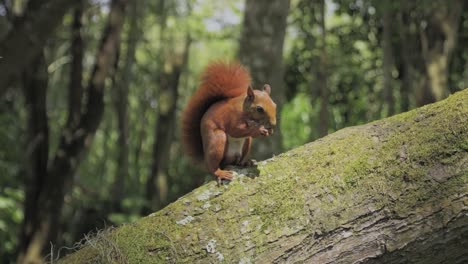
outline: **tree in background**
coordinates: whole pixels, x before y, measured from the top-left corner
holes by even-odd
[[[119,149],[118,151],[116,175],[112,187],[112,196],[111,201],[112,207],[112,211],[117,212],[122,212],[122,201],[125,196],[125,182],[129,175],[129,124],[128,109],[129,89],[134,73],[135,56],[137,45],[140,40],[142,32],[141,25],[138,23],[141,18],[145,5],[145,1],[134,1],[129,5],[128,16],[128,22],[126,46],[126,50],[122,68],[119,73],[114,75],[114,86],[115,92],[114,96],[115,106],[115,110],[117,117],[118,143]],[[115,64],[118,65],[118,59]]]
[[[327,30],[325,21],[326,9],[326,5],[325,0],[318,1],[317,7],[319,16],[318,23],[320,32],[320,57],[317,74],[317,84],[319,88],[320,100],[320,107],[319,120],[320,120],[318,125],[319,129],[319,135],[324,136],[328,134],[329,122],[329,89],[327,85],[328,73],[327,48],[326,38]]]
[[[178,90],[181,76],[187,64],[191,39],[187,36],[183,50],[173,54],[166,59],[161,70],[159,78],[160,78],[159,87],[160,99],[157,120],[158,125],[156,125],[153,149],[153,158],[151,166],[151,171],[146,184],[146,199],[148,206],[144,213],[147,214],[151,212],[156,208],[161,208],[168,203],[170,183],[168,172],[172,142],[173,142],[176,129],[176,107],[179,96]]]
[[[394,55],[393,56],[392,35],[392,18],[394,13],[393,10],[393,3],[381,3],[377,6],[380,10],[382,18],[382,37],[381,42],[383,57],[382,63],[383,79],[383,92],[387,107],[387,116],[395,115],[395,103],[393,87],[393,80],[392,76]]]
[[[103,99],[105,82],[115,59],[118,48],[120,32],[123,24],[126,0],[114,0],[111,4],[108,23],[103,33],[100,45],[96,56],[95,63],[86,92],[87,101],[83,110],[81,108],[81,102],[73,102],[81,97],[71,98],[71,94],[75,95],[80,92],[73,89],[81,90],[81,77],[71,78],[70,87],[70,102],[74,103],[69,109],[80,113],[79,118],[73,113],[69,112],[69,120],[61,135],[58,148],[46,171],[42,170],[34,171],[28,186],[35,184],[26,191],[25,206],[25,221],[22,227],[18,263],[36,263],[41,262],[43,254],[47,252],[50,246],[50,241],[55,241],[58,234],[65,191],[69,189],[73,176],[84,152],[89,146],[101,120],[104,107]],[[73,53],[76,63],[72,64],[72,74],[80,74],[80,69],[75,68],[81,58],[80,47],[76,47],[78,38],[76,30],[79,30],[79,22],[74,29]],[[42,161],[41,167],[47,167],[47,151],[41,151],[42,156],[32,157],[36,163]],[[45,138],[43,131],[39,131],[35,137]],[[44,81],[37,79],[37,85],[43,85]],[[45,104],[45,95],[38,98],[43,98],[41,102]],[[81,12],[78,10],[75,15],[80,16]],[[45,91],[45,87],[39,89]],[[76,21],[81,18],[75,17]]]
[[[184,39],[178,32],[168,30],[166,25],[169,15],[181,16],[176,13],[177,5],[163,0],[159,1],[159,23],[160,33],[159,38],[161,43],[169,43],[169,45],[161,45],[158,54],[158,70],[155,78],[159,97],[157,110],[155,116],[154,142],[152,148],[152,157],[149,171],[149,175],[146,180],[144,197],[145,199],[145,204],[142,209],[142,214],[148,214],[159,208],[161,208],[168,203],[170,194],[170,182],[169,167],[171,160],[171,149],[175,136],[177,121],[176,115],[177,105],[179,98],[179,86],[182,74],[186,70],[189,56],[189,52],[191,41],[190,32],[185,33]],[[190,13],[190,4],[186,3],[186,15]]]
[[[410,109],[425,102],[433,102],[429,75],[427,57],[430,52],[425,52],[423,36],[429,33],[433,34],[431,45],[433,57],[439,57],[442,66],[447,65],[446,70],[438,72],[434,78],[459,81],[456,85],[445,84],[445,95],[463,88],[460,75],[464,70],[466,49],[460,48],[453,44],[461,41],[449,42],[454,36],[446,37],[436,29],[430,28],[442,25],[450,25],[452,33],[464,31],[456,29],[464,26],[463,19],[454,13],[450,20],[447,15],[447,11],[466,10],[466,5],[462,6],[458,2],[422,4],[422,2],[411,2],[403,1],[391,3],[368,0],[366,1],[344,0],[325,2],[330,11],[326,13],[327,32],[326,41],[328,56],[329,123],[328,130],[333,131],[346,126],[358,124]],[[286,148],[320,137],[320,133],[316,131],[320,123],[320,92],[318,85],[320,78],[320,58],[324,53],[320,48],[320,40],[322,32],[317,9],[307,1],[298,1],[291,12],[292,22],[288,29],[293,40],[289,40],[290,51],[287,55],[287,61],[285,81],[288,87],[288,101],[282,114],[282,118],[285,132],[292,131],[292,135],[284,135]],[[290,129],[290,127],[303,126],[304,123],[311,123],[303,129]],[[440,14],[436,14],[438,5],[444,5]],[[389,23],[389,17],[394,19],[397,23]],[[308,97],[311,105],[304,104]],[[434,25],[430,20],[440,21]],[[458,56],[449,56],[456,52]],[[441,22],[443,17],[448,18]]]
[[[396,66],[399,73],[399,78],[401,81],[400,90],[399,88],[401,99],[400,107],[401,111],[408,111],[410,108],[411,98],[418,85],[418,70],[415,68],[422,64],[417,62],[421,59],[418,55],[418,38],[416,32],[414,32],[416,27],[412,21],[410,13],[407,6],[408,5],[407,1],[400,1],[399,4],[400,7],[397,11],[396,19],[397,19],[398,38],[397,46],[400,51],[400,56],[395,56]]]
[[[262,87],[266,83],[270,84],[272,88],[272,98],[276,103],[278,107],[276,112],[280,113],[285,99],[286,88],[283,81],[283,48],[290,2],[289,0],[272,1],[264,0],[246,0],[244,17],[238,55],[241,62],[248,67],[251,72],[253,84],[255,88]],[[271,137],[256,141],[255,140],[251,155],[257,159],[263,159],[271,156],[280,153],[282,149],[280,127],[281,121],[279,121],[274,133]]]
[[[3,97],[7,90],[11,85],[14,80],[18,78],[21,73],[24,72],[31,62],[37,59],[41,52],[46,41],[53,33],[55,28],[60,24],[65,13],[75,5],[78,1],[70,0],[48,0],[44,1],[27,1],[25,11],[19,16],[12,19],[12,26],[4,38],[0,43],[0,55],[2,58],[0,61],[0,97]]]
[[[448,96],[449,92],[449,85],[448,81],[449,75],[449,67],[453,52],[456,46],[460,21],[464,3],[463,0],[451,0],[449,1],[432,1],[428,6],[427,11],[424,12],[424,23],[420,24],[421,49],[423,60],[425,64],[425,72],[427,79],[422,91],[420,91],[417,97],[417,104],[422,105],[440,100]]]
[[[451,92],[458,89],[452,87],[450,83],[450,68],[454,59],[464,61],[464,49],[457,50],[457,39],[460,31],[458,27],[463,27],[462,13],[466,11],[466,4],[458,0],[450,1],[434,1],[430,3],[402,1],[392,8],[396,12],[399,34],[398,40],[401,54],[395,56],[401,81],[401,87],[400,91],[402,111],[407,110],[410,102],[414,100],[416,107],[443,99]],[[459,52],[460,57],[453,56],[454,52]]]
[[[342,7],[347,13],[346,5],[336,5],[328,1],[320,2],[299,1],[291,13],[292,21],[290,26],[291,44],[290,52],[287,56],[287,63],[285,80],[288,88],[288,103],[285,107],[281,117],[283,121],[285,133],[293,132],[289,135],[284,135],[285,145],[288,148],[325,135],[330,132],[356,122],[356,116],[366,117],[374,113],[367,110],[365,104],[372,99],[365,97],[371,93],[364,90],[373,88],[368,87],[366,77],[377,70],[373,52],[361,53],[370,49],[374,49],[377,43],[365,41],[369,33],[358,17],[349,16],[346,20],[341,18]],[[302,128],[290,129],[290,127],[305,126]],[[360,62],[364,56],[367,63]]]
[[[25,169],[25,188],[24,217],[22,228],[19,239],[20,243],[19,248],[20,257],[18,262],[36,263],[40,258],[45,241],[40,241],[40,237],[34,241],[35,235],[41,228],[41,210],[45,210],[39,202],[43,195],[44,189],[48,188],[47,170],[49,147],[49,132],[48,119],[46,109],[46,100],[48,81],[47,67],[44,56],[41,53],[28,70],[23,75],[23,87],[28,117],[27,129],[28,133],[27,141]],[[41,235],[45,240],[49,231],[45,230]],[[32,248],[35,250],[28,250]]]

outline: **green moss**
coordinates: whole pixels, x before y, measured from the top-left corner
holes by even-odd
[[[467,170],[466,166],[468,145],[466,133],[468,129],[468,89],[442,102],[366,125],[344,129],[326,137],[290,151],[258,165],[259,176],[254,178],[240,177],[226,187],[219,187],[213,182],[197,189],[162,210],[131,225],[125,225],[110,234],[109,238],[130,263],[170,263],[219,262],[222,258],[225,263],[237,262],[241,259],[254,259],[258,256],[266,256],[276,248],[288,243],[292,234],[324,233],[346,224],[353,219],[372,211],[384,209],[390,215],[407,215],[427,204],[437,206],[450,193],[466,193]],[[98,254],[94,249],[88,247],[72,255],[73,259],[90,259]]]

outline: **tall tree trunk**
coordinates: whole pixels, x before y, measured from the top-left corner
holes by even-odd
[[[280,115],[283,103],[285,102],[285,90],[283,78],[283,48],[286,29],[286,22],[290,4],[290,0],[280,0],[276,1],[262,0],[247,0],[245,8],[243,25],[238,56],[241,62],[249,68],[252,75],[254,88],[261,88],[266,83],[270,84],[272,88],[272,97],[277,105],[277,114]],[[251,156],[257,159],[262,159],[279,153],[282,149],[280,126],[280,118],[274,133],[271,137],[254,140],[254,144]]]
[[[49,146],[49,131],[46,107],[46,100],[48,81],[48,75],[46,61],[42,53],[32,64],[30,69],[24,75],[24,92],[28,119],[27,132],[28,132],[26,156],[26,166],[25,199],[23,212],[24,218],[21,229],[19,249],[20,257],[19,255],[20,263],[28,263],[37,260],[37,255],[41,254],[40,249],[32,249],[25,255],[25,251],[30,243],[32,242],[34,231],[39,228],[39,212],[40,208],[39,199],[41,192],[47,183],[47,169]]]
[[[143,209],[142,213],[146,214],[167,204],[168,200],[169,181],[168,176],[168,167],[170,159],[170,149],[174,136],[176,121],[176,113],[178,97],[179,97],[178,88],[181,75],[188,62],[189,51],[191,40],[189,36],[187,37],[184,49],[180,55],[172,55],[172,60],[166,62],[166,66],[164,66],[160,76],[160,83],[159,108],[155,133],[155,141],[153,147],[153,155],[150,175],[145,186],[146,186],[145,198],[147,203]]]
[[[116,85],[116,91],[115,106],[117,115],[118,137],[118,144],[119,148],[117,160],[117,173],[112,188],[112,210],[117,212],[121,211],[121,202],[124,196],[124,181],[128,178],[129,170],[129,137],[128,114],[128,103],[129,87],[131,83],[133,74],[132,71],[132,67],[135,62],[135,55],[136,49],[141,33],[140,29],[138,27],[138,21],[141,17],[141,10],[143,10],[144,2],[142,1],[135,1],[131,3],[129,13],[129,26],[127,38],[127,47],[124,66],[121,72],[122,77]]]
[[[89,80],[86,109],[80,117],[75,128],[66,127],[60,139],[58,149],[47,171],[47,176],[41,192],[37,200],[39,207],[36,213],[37,224],[36,229],[30,231],[30,239],[20,251],[19,263],[37,263],[42,262],[41,254],[46,253],[51,244],[56,240],[66,186],[70,185],[74,173],[78,166],[84,152],[90,145],[101,120],[104,108],[103,98],[105,81],[115,58],[119,42],[120,33],[124,19],[124,11],[127,0],[114,0],[111,4],[108,23],[104,31],[96,58],[96,62]]]
[[[68,97],[68,118],[66,126],[69,128],[73,128],[78,124],[82,109],[83,95],[83,68],[84,46],[81,30],[83,26],[82,19],[84,8],[84,0],[78,0],[79,4],[74,10],[72,27],[71,30],[72,35],[71,50],[71,58],[72,56],[71,64]]]
[[[398,13],[398,20],[399,40],[401,49],[400,68],[400,75],[402,76],[402,80],[400,88],[400,111],[405,112],[409,110],[410,106],[410,95],[412,92],[412,88],[414,84],[412,72],[412,61],[411,59],[414,55],[411,50],[411,45],[409,42],[413,39],[409,30],[410,24],[409,15],[406,6],[403,2],[399,2],[400,6],[400,9]]]
[[[52,0],[34,1],[28,1],[24,15],[15,20],[12,27],[4,39],[0,40],[0,73],[0,98],[4,95],[13,80],[27,68],[31,63],[40,53],[46,41],[53,33],[55,28],[60,24],[65,13],[78,2],[74,0]]]
[[[388,3],[381,4],[383,13],[382,16],[383,36],[382,39],[383,63],[383,91],[385,95],[385,99],[387,106],[387,111],[386,116],[392,116],[395,112],[395,99],[394,99],[392,83],[393,83],[392,72],[393,63],[392,40],[392,3]]]
[[[451,0],[449,1],[437,1],[435,6],[433,6],[428,18],[426,27],[421,29],[421,33],[422,52],[424,59],[427,78],[426,88],[424,92],[430,94],[430,96],[424,96],[417,102],[418,106],[422,105],[443,99],[449,94],[448,83],[448,69],[452,53],[455,48],[458,31],[459,22],[463,8],[463,0]]]
[[[346,128],[321,139],[290,151],[271,160],[259,163],[258,168],[238,169],[238,173],[250,176],[239,176],[225,188],[219,188],[214,182],[204,185],[165,208],[130,225],[126,225],[94,239],[92,244],[65,258],[60,263],[112,262],[117,263],[357,263],[468,263],[468,189],[466,185],[468,177],[467,131],[468,117],[468,88],[441,102],[365,125]]]
[[[83,61],[85,48],[81,30],[83,26],[82,21],[86,0],[78,0],[78,5],[73,11],[73,21],[71,27],[71,43],[70,48],[71,58],[68,89],[68,115],[65,127],[65,131],[70,131],[76,128],[78,124],[82,110],[83,98],[84,93],[83,84]],[[72,180],[66,182],[63,193],[65,194],[70,192],[72,187]],[[63,238],[59,237],[55,242],[57,246],[63,245]],[[55,228],[59,230],[66,228],[67,223],[62,222],[60,226]]]
[[[328,134],[329,120],[329,112],[328,108],[329,102],[329,92],[327,83],[328,73],[327,67],[328,69],[326,42],[326,26],[325,22],[326,6],[325,0],[321,0],[318,5],[320,14],[319,24],[321,32],[321,41],[320,47],[321,51],[320,60],[320,65],[318,68],[318,83],[320,91],[320,102],[319,125],[319,135],[324,136]]]
[[[140,186],[139,180],[140,174],[142,174],[143,169],[142,168],[140,158],[143,150],[144,140],[147,136],[148,132],[147,130],[147,126],[142,124],[148,124],[148,119],[146,113],[150,107],[150,103],[146,100],[142,99],[136,114],[141,117],[141,123],[143,123],[136,127],[136,139],[135,148],[133,154],[133,164],[134,170],[133,172],[136,178],[132,179],[133,186]]]

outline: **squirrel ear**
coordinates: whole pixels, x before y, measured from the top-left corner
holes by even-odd
[[[253,90],[251,86],[249,84],[247,91],[247,100],[251,102],[253,102],[255,98],[255,95]]]
[[[269,84],[265,84],[263,87],[263,90],[269,94],[271,94],[271,88]]]

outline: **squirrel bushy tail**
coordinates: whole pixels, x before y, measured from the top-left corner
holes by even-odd
[[[181,134],[183,146],[188,155],[195,161],[202,161],[204,155],[200,127],[201,119],[210,106],[216,102],[224,99],[237,97],[245,93],[250,83],[250,73],[240,63],[236,62],[229,63],[217,62],[207,66],[201,77],[201,82],[197,90],[190,99],[182,114]]]

